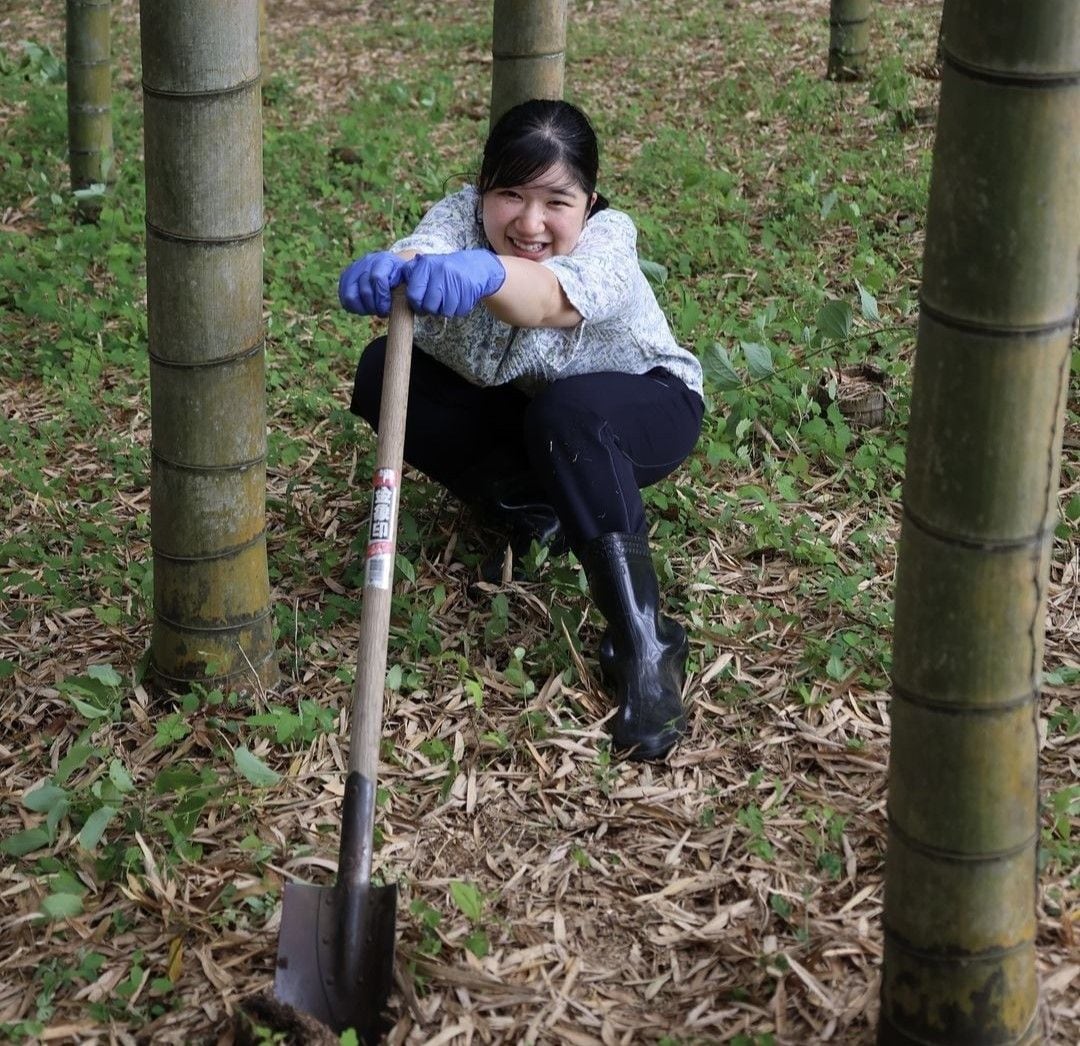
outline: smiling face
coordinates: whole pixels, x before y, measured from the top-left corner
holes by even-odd
[[[562,163],[558,163],[524,185],[490,189],[482,196],[482,219],[485,233],[496,254],[538,261],[570,253],[576,245],[595,197],[590,197]]]

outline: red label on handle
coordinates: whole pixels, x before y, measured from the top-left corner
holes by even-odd
[[[392,469],[377,469],[373,477],[369,539],[366,552],[365,587],[387,589],[391,587],[395,549],[396,520],[398,503],[399,476]]]

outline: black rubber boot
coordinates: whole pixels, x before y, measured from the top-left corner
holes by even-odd
[[[507,544],[512,556],[512,578],[520,581],[525,575],[522,560],[530,551],[534,542],[541,547],[549,547],[549,555],[562,555],[568,548],[560,521],[552,506],[544,502],[517,498],[511,492],[501,495],[496,493],[492,500],[481,507],[484,519],[507,536],[507,541],[499,551],[486,559],[481,565],[480,572],[482,580],[494,583],[501,581]]]
[[[614,747],[636,760],[662,759],[686,731],[686,718],[681,695],[688,652],[687,634],[680,624],[659,614],[660,592],[647,538],[640,534],[608,533],[590,542],[579,554],[596,604],[609,625],[601,642],[599,660],[604,683],[613,693],[619,708],[612,729]]]
[[[534,542],[549,549],[549,554],[555,556],[565,553],[568,547],[560,520],[553,507],[547,500],[538,482],[530,475],[521,471],[521,466],[497,450],[479,467],[471,470],[459,479],[454,492],[473,510],[480,522],[500,535],[500,547],[484,560],[480,568],[481,580],[496,583],[501,580],[506,547],[510,548],[513,563],[512,578],[520,581],[526,575],[520,562],[530,551]]]

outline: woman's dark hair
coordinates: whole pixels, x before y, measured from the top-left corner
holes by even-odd
[[[562,163],[589,196],[595,191],[599,161],[597,136],[587,116],[573,104],[559,100],[533,99],[514,106],[502,115],[491,130],[485,145],[482,163],[477,181],[477,188],[481,195],[493,189],[522,185],[541,175],[555,165]],[[592,213],[607,205],[599,197]]]

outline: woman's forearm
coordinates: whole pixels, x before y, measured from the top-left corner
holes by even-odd
[[[570,303],[554,273],[542,265],[527,259],[500,256],[499,260],[506,270],[506,279],[497,292],[483,299],[483,303],[496,318],[513,326],[529,328],[544,327],[572,328],[582,321],[582,316]]]

